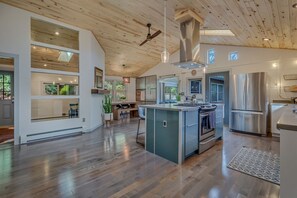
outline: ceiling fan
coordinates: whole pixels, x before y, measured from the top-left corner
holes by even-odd
[[[158,36],[161,32],[160,30],[159,30],[152,35],[150,33],[151,24],[149,22],[147,25],[148,28],[148,32],[146,40],[145,40],[138,46],[141,46],[145,44],[146,42],[150,41],[154,38]]]

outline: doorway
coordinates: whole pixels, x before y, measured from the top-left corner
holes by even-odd
[[[9,57],[3,56],[0,55],[0,144],[2,144],[10,142],[14,142],[14,64],[15,62],[13,57]]]
[[[208,102],[218,104],[223,104],[223,108],[222,111],[224,111],[224,125],[229,125],[229,97],[229,83],[230,73],[231,72],[227,71],[225,72],[207,73],[205,77],[205,87],[206,94],[205,98],[206,102]]]

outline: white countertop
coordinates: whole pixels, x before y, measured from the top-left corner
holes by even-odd
[[[146,108],[159,109],[163,110],[180,111],[194,111],[198,110],[199,107],[194,107],[180,106],[176,106],[176,104],[156,104],[152,105],[139,105],[142,107]]]
[[[278,122],[277,123],[277,128],[286,130],[290,130],[295,131],[297,132],[297,114],[292,111],[293,108],[297,108],[297,105],[295,105],[291,104],[287,106],[285,111],[281,116]]]

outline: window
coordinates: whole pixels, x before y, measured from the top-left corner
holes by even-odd
[[[36,42],[45,43],[58,46],[72,49],[77,50],[79,50],[79,33],[78,31],[67,28],[66,27],[51,23],[37,19],[32,18],[31,21],[31,40]],[[68,57],[68,59],[71,55],[66,53],[62,53],[63,59]]]
[[[32,99],[31,102],[31,120],[36,122],[37,121],[42,121],[60,119],[76,118],[79,117],[79,111],[78,107],[79,103],[79,99],[78,98],[74,98],[72,99]]]
[[[4,73],[0,73],[0,100],[11,100],[12,98],[12,74]]]
[[[70,96],[68,95],[77,96],[79,93],[79,91],[78,76],[71,75],[55,74],[44,73],[32,72],[31,78],[32,96],[54,96],[61,95],[59,96],[65,95]]]
[[[214,64],[215,62],[215,50],[213,49],[209,49],[207,53],[207,63],[210,64]]]
[[[229,61],[234,61],[238,60],[238,52],[236,51],[232,51],[234,52],[230,52],[229,55]]]
[[[223,102],[224,94],[224,86],[223,84],[211,83],[211,102]]]
[[[31,122],[50,120],[66,119],[75,118],[79,118],[79,37],[79,32],[65,27],[32,18],[31,21],[31,98]],[[47,47],[49,43],[53,47]]]
[[[35,45],[31,45],[31,68],[52,70],[70,72],[79,72],[79,54],[77,53],[69,52],[51,48],[43,47]]]
[[[117,80],[106,80],[104,83],[104,88],[110,91],[111,96],[113,101],[118,101],[125,100],[127,96],[127,93],[126,86],[123,81]]]
[[[177,99],[178,91],[178,87],[176,86],[166,86],[165,84],[164,89],[164,101],[167,102],[175,102]]]
[[[190,93],[193,94],[201,94],[202,92],[202,84],[200,79],[198,80],[190,80]]]

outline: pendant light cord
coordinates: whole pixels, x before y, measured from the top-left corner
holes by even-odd
[[[164,51],[167,51],[166,46],[167,45],[166,38],[166,34],[167,24],[166,20],[167,12],[167,0],[164,0]]]

